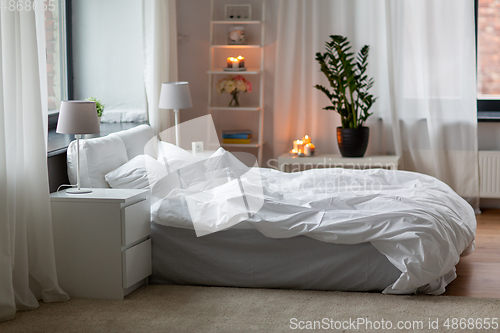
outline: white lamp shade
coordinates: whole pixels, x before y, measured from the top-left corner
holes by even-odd
[[[96,106],[94,101],[62,101],[60,106],[59,117],[56,132],[66,134],[93,134],[100,133],[100,127],[98,121]]]
[[[188,82],[168,82],[162,84],[160,95],[159,104],[158,108],[167,109],[177,109],[192,108],[192,102]]]

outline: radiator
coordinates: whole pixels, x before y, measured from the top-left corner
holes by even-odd
[[[500,198],[500,151],[479,151],[479,165],[480,187],[480,198]]]

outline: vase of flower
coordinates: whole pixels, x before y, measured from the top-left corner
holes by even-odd
[[[251,82],[246,80],[243,76],[239,75],[234,77],[230,76],[221,80],[217,82],[216,87],[217,93],[221,94],[224,92],[231,94],[231,99],[229,105],[231,107],[240,107],[239,100],[239,96],[240,92],[244,92],[244,93],[252,91],[252,86]]]
[[[234,107],[239,107],[239,100],[238,102],[239,92],[241,92],[236,89],[231,92],[232,98],[229,104],[229,106]]]

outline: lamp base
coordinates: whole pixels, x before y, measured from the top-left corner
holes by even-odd
[[[73,188],[66,190],[66,193],[69,194],[82,194],[91,193],[92,191],[92,189],[86,188],[82,188],[78,189],[76,188]]]

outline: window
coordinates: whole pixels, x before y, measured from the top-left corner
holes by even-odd
[[[61,101],[67,99],[66,42],[65,15],[65,0],[58,0],[53,3],[54,0],[50,0],[50,5],[54,4],[53,6],[48,6],[48,9],[44,11],[45,15],[46,57],[47,55],[47,76],[48,98],[48,107],[49,113],[58,112]]]
[[[144,77],[143,2],[135,0],[108,0],[104,1],[94,0],[73,0],[72,27],[73,42],[72,47],[73,52],[74,98],[80,100],[90,97],[94,97],[103,102],[105,106],[102,122],[143,122],[146,118],[147,102]]]
[[[500,0],[475,0],[476,6],[477,63],[477,83],[478,117],[479,120],[492,120],[496,118],[500,119]]]

